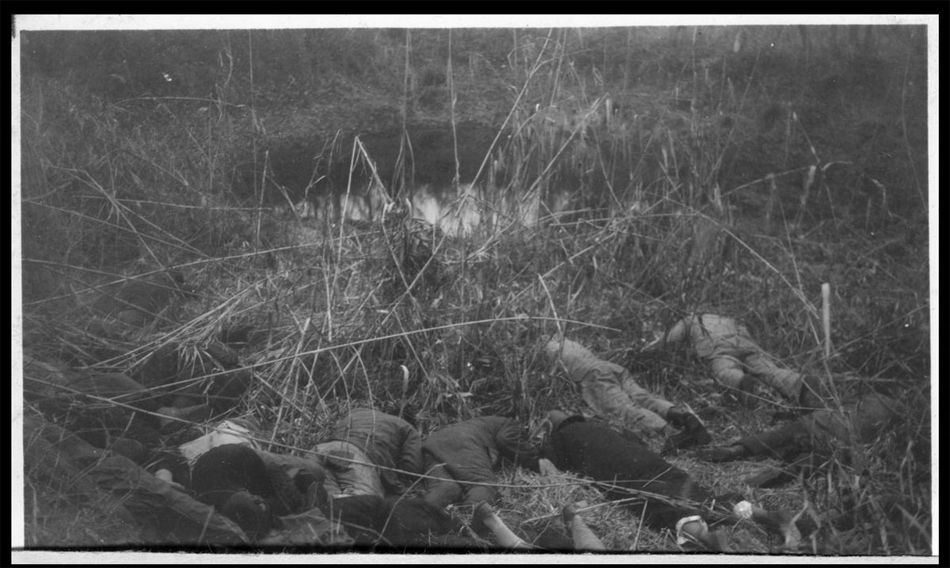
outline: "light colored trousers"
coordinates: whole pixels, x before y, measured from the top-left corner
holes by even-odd
[[[545,345],[545,353],[551,361],[560,359],[571,379],[580,384],[585,402],[599,415],[606,417],[610,416],[619,418],[628,426],[636,430],[659,431],[666,429],[668,424],[664,417],[674,404],[642,388],[628,370],[617,364],[600,359],[585,347],[576,342],[566,339],[562,341],[552,340]]]
[[[754,341],[746,327],[732,318],[711,314],[687,316],[676,323],[664,337],[666,344],[687,340],[697,356],[707,361],[715,380],[728,387],[739,388],[741,381],[747,376],[751,376],[767,386],[776,390],[789,400],[797,401],[801,391],[803,378],[800,373],[777,365],[771,356]]]
[[[747,355],[741,359],[734,356],[722,354],[711,357],[708,360],[714,378],[723,385],[733,388],[739,388],[741,382],[747,374],[769,387],[776,390],[789,400],[797,402],[802,388],[802,377],[800,373],[776,365],[768,355],[762,352]]]

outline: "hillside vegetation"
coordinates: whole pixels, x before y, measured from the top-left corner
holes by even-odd
[[[698,362],[679,352],[645,358],[637,351],[687,312],[706,311],[741,318],[761,345],[791,367],[865,383],[890,394],[909,410],[869,448],[868,474],[859,481],[837,465],[778,489],[752,490],[741,482],[764,462],[703,463],[686,451],[668,458],[718,491],[738,491],[766,507],[810,508],[827,520],[803,553],[922,555],[931,553],[930,372],[926,29],[905,26],[811,27],[806,35],[790,27],[535,29],[361,29],[145,32],[24,32],[22,36],[21,147],[24,346],[78,366],[136,374],[154,349],[172,339],[183,345],[201,345],[236,325],[256,330],[240,357],[256,381],[236,413],[256,416],[277,452],[312,448],[349,407],[365,404],[412,418],[424,434],[450,422],[487,414],[513,415],[535,428],[551,408],[586,412],[578,389],[540,357],[541,336],[561,333],[632,369],[644,386],[697,411],[718,444],[768,427],[783,403],[764,389],[756,411],[726,401]],[[197,291],[174,323],[159,323],[119,346],[91,327],[79,297],[110,281],[172,267],[181,268]],[[601,496],[572,476],[546,477],[506,468],[499,515],[529,541],[569,502],[604,503]],[[26,542],[84,546],[108,543],[114,526],[27,474]],[[435,237],[433,258],[409,275],[386,215],[424,191],[442,210],[477,210],[482,221],[468,231]],[[603,503],[585,514],[586,521],[612,551],[680,551],[670,533],[641,528],[637,517],[622,507]],[[771,552],[780,544],[755,527],[737,526],[730,532],[735,551]],[[822,354],[821,283],[831,284],[833,356]],[[360,215],[339,215],[344,197],[367,204]],[[305,200],[319,212],[307,219],[291,206]],[[511,215],[519,202],[533,215]]]

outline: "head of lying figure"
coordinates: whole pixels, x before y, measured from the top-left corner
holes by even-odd
[[[275,497],[268,470],[261,458],[252,448],[239,444],[226,444],[211,449],[197,459],[191,472],[191,487],[200,501],[213,506],[220,512],[235,521],[252,537],[264,535],[275,521],[271,504]]]
[[[545,452],[550,450],[549,446],[551,434],[566,420],[571,416],[561,410],[552,410],[530,431],[529,436],[530,441],[540,450],[542,457]]]

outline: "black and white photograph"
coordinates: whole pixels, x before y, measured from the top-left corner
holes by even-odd
[[[12,414],[11,527],[13,562],[606,563],[938,562],[938,491],[938,20],[935,14],[649,15],[12,15]]]

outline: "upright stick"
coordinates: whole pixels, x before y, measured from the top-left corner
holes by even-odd
[[[831,339],[830,335],[831,331],[830,318],[831,320],[830,309],[830,283],[823,283],[821,288],[822,296],[822,318],[824,338],[824,355],[826,360],[830,359],[831,355]]]

